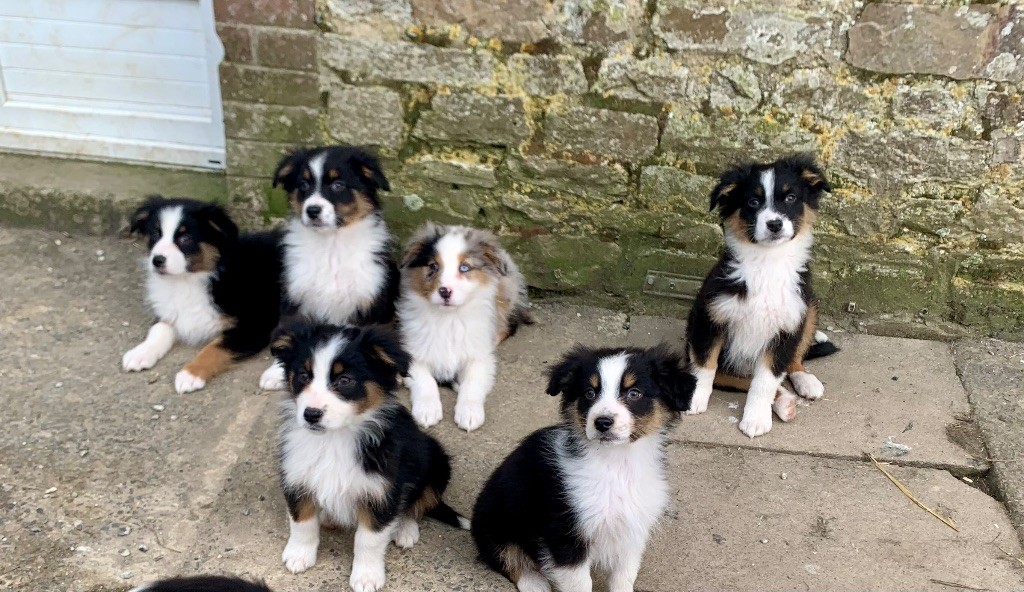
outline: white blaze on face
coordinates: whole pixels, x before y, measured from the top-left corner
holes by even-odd
[[[156,242],[151,250],[149,264],[154,271],[159,271],[167,275],[179,275],[187,272],[187,260],[174,241],[175,235],[183,217],[183,208],[178,206],[161,209],[158,217],[161,233],[160,239]],[[165,258],[165,264],[158,270],[153,264],[153,257],[159,255]]]
[[[760,173],[760,180],[765,196],[765,202],[762,209],[758,212],[755,223],[755,241],[759,243],[777,244],[790,239],[794,234],[793,224],[790,219],[776,210],[775,205],[775,172],[773,168],[768,168]],[[777,233],[768,228],[769,222],[782,222],[781,228]]]
[[[600,388],[598,396],[588,412],[586,426],[586,434],[589,439],[604,438],[611,438],[617,441],[627,441],[632,431],[633,417],[626,405],[619,399],[620,389],[630,355],[624,352],[616,355],[603,358],[598,362],[598,374],[600,378]],[[613,420],[612,427],[604,433],[600,432],[595,426],[595,420],[600,417],[605,417]]]
[[[311,158],[308,165],[313,175],[312,187],[314,191],[304,200],[301,219],[304,225],[332,229],[336,227],[337,222],[334,204],[322,196],[321,192],[324,173],[324,166],[327,154],[323,152]],[[309,213],[309,207],[319,207],[320,211],[315,219]]]
[[[468,245],[464,235],[457,233],[451,233],[445,235],[435,243],[435,253],[441,265],[438,288],[445,288],[450,291],[451,295],[447,304],[454,307],[460,306],[470,298],[479,285],[460,270]],[[438,290],[431,293],[430,300],[433,304],[444,305],[445,303]]]
[[[335,336],[314,350],[312,365],[312,380],[296,398],[296,420],[301,427],[307,424],[303,414],[307,408],[316,408],[324,412],[319,425],[326,429],[332,429],[344,426],[356,415],[356,406],[350,402],[342,399],[331,390],[331,370],[338,353],[344,349],[347,340],[340,336]]]

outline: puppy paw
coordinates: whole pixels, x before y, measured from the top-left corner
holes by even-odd
[[[297,543],[289,540],[282,554],[282,560],[289,572],[296,574],[304,571],[310,568],[316,563],[317,555],[317,546],[315,545]]]
[[[159,361],[160,357],[159,352],[154,349],[143,342],[130,350],[123,355],[122,362],[122,366],[125,371],[138,371],[150,369]]]
[[[755,410],[744,410],[743,417],[739,424],[739,429],[746,435],[751,438],[763,435],[769,432],[772,426],[772,407],[766,406]]]
[[[772,409],[782,422],[788,422],[794,419],[797,413],[796,398],[794,394],[784,387],[780,387],[777,392],[776,398],[772,405]]]
[[[352,589],[356,592],[375,592],[384,586],[386,579],[383,561],[382,563],[371,565],[362,565],[354,563],[349,582]]]
[[[275,363],[264,371],[260,377],[259,381],[259,385],[262,390],[271,391],[285,390],[287,386],[284,369],[280,364]]]
[[[547,579],[540,573],[532,571],[523,571],[517,584],[517,588],[519,592],[551,592],[551,586]]]
[[[412,414],[416,422],[424,428],[428,428],[440,422],[443,416],[443,408],[439,396],[435,397],[430,397],[425,400],[414,400],[412,407]]]
[[[684,413],[688,415],[693,415],[706,412],[712,392],[712,388],[698,388],[695,391],[691,399],[690,408]]]
[[[410,548],[418,542],[420,534],[418,524],[415,520],[407,519],[401,522],[394,535],[393,540],[398,547],[405,549]]]
[[[194,375],[187,370],[183,369],[175,375],[175,389],[178,394],[183,394],[199,390],[205,387],[206,381],[202,378]]]
[[[469,432],[479,428],[484,423],[485,417],[484,407],[482,403],[474,402],[457,402],[454,413],[454,418],[456,423],[460,428]]]
[[[807,372],[795,372],[789,375],[792,384],[797,393],[802,397],[809,400],[815,400],[820,398],[824,393],[824,387],[820,380],[812,374]]]

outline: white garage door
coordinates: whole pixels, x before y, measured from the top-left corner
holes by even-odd
[[[215,33],[212,0],[0,0],[0,149],[218,169],[224,169],[224,137],[218,71],[224,50]]]

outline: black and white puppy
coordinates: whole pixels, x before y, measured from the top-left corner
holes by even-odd
[[[175,388],[180,394],[202,389],[210,379],[235,361],[254,355],[267,346],[279,316],[281,287],[280,232],[242,234],[221,206],[190,199],[154,197],[147,198],[131,217],[130,230],[148,238],[147,273],[147,299],[157,319],[144,341],[124,354],[121,364],[126,371],[139,371],[151,368],[166,354],[177,340],[204,348],[175,376]]]
[[[705,412],[714,385],[748,391],[739,430],[750,437],[760,436],[771,430],[773,409],[783,422],[793,419],[796,413],[795,396],[781,384],[788,377],[798,395],[812,400],[822,397],[824,385],[803,367],[803,360],[838,351],[816,327],[818,305],[812,292],[810,267],[813,224],[822,192],[832,190],[823,173],[810,156],[795,155],[767,164],[743,164],[725,172],[711,194],[710,208],[720,210],[726,242],[723,254],[705,280],[689,316],[687,347],[689,361],[698,381],[690,413]]]
[[[129,592],[272,592],[270,588],[262,583],[253,582],[229,576],[194,576],[173,578],[153,582],[133,589]]]
[[[382,215],[377,191],[391,189],[377,159],[362,150],[344,145],[296,150],[281,160],[274,174],[274,186],[282,185],[287,192],[293,215],[284,235],[284,301],[282,320],[298,315],[314,322],[342,325],[386,324],[393,321],[399,282],[398,270],[390,255],[392,240]],[[275,363],[260,378],[260,387],[270,390],[280,390],[286,387],[281,364]]]
[[[562,592],[588,592],[592,589],[591,570],[597,568],[607,572],[610,592],[632,591],[650,531],[667,506],[669,489],[665,474],[664,446],[668,430],[689,405],[695,382],[678,356],[663,346],[650,349],[592,349],[576,346],[550,371],[548,394],[562,394],[560,424],[533,432],[509,455],[487,481],[474,507],[472,535],[483,561],[512,581],[521,592],[550,592],[549,579]]]
[[[291,392],[280,434],[281,480],[289,511],[290,537],[281,557],[289,571],[297,573],[315,565],[321,520],[356,529],[350,585],[357,592],[373,592],[385,584],[385,553],[390,541],[403,548],[411,547],[419,538],[419,520],[425,515],[466,530],[469,522],[444,503],[442,497],[450,479],[450,460],[438,441],[421,432],[394,394],[398,375],[407,373],[410,358],[390,332],[380,327],[359,328],[301,324],[278,329],[272,345],[273,354],[283,363]]]
[[[485,419],[484,402],[493,385],[497,366],[495,351],[498,344],[515,332],[520,324],[532,322],[526,284],[513,259],[491,232],[462,226],[446,226],[428,222],[411,239],[403,257],[401,276],[401,295],[396,310],[404,343],[413,359],[406,385],[410,388],[413,417],[425,428],[441,421],[442,409],[438,381],[457,385],[458,396],[454,420],[460,428],[471,431],[480,427]]]

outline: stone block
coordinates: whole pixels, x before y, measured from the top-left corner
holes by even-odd
[[[406,39],[406,30],[413,21],[410,0],[320,0],[318,11],[319,25],[324,31],[343,34],[351,37],[396,40]]]
[[[520,240],[504,239],[505,243],[515,255],[530,285],[541,289],[572,293],[576,291],[600,288],[608,269],[616,267],[621,254],[621,248],[614,243],[603,242],[593,237],[552,234],[543,234]]]
[[[403,144],[405,130],[401,95],[397,92],[383,87],[359,87],[340,84],[332,84],[328,91],[327,118],[328,134],[337,141],[348,144],[369,145],[392,149],[396,149]]]
[[[930,181],[944,181],[966,185],[976,183],[987,171],[992,149],[988,142],[963,140],[959,138],[900,130],[891,132],[873,131],[850,131],[839,140],[833,154],[832,165],[834,169],[861,184],[877,190]]]
[[[662,138],[662,150],[673,153],[677,158],[693,163],[698,173],[716,176],[732,163],[739,160],[773,161],[783,154],[798,152],[817,151],[819,147],[816,137],[808,131],[791,124],[783,124],[768,118],[752,118],[734,119],[702,117],[696,114],[691,115],[672,113]]]
[[[412,18],[418,23],[430,26],[456,24],[462,27],[472,36],[491,38],[528,43],[535,43],[553,36],[544,21],[546,16],[550,20],[553,10],[552,3],[547,0],[446,0],[442,2],[435,0],[411,0]]]
[[[716,177],[692,174],[673,167],[656,165],[644,167],[641,171],[639,193],[642,207],[649,210],[666,210],[683,213],[710,221],[717,219],[709,210],[710,193],[717,181]]]
[[[432,101],[432,109],[421,114],[413,132],[416,137],[453,142],[467,142],[496,145],[517,145],[532,134],[521,99],[504,96],[487,96],[472,94],[435,95]]]
[[[292,149],[293,145],[240,140],[236,140],[227,143],[226,157],[227,173],[232,176],[255,177],[271,177],[281,158]]]
[[[347,38],[332,34],[323,34],[320,39],[319,52],[322,63],[332,69],[348,73],[353,80],[362,82],[395,81],[464,87],[492,85],[494,62],[492,56],[485,52],[477,52],[403,42],[396,43],[364,39]]]
[[[317,143],[320,139],[318,120],[318,110],[310,108],[228,102],[224,104],[224,118],[226,137],[234,139],[247,139],[287,143]]]
[[[757,109],[762,101],[763,95],[757,74],[752,68],[741,66],[726,66],[718,69],[712,79],[709,97],[711,107],[732,112],[749,113]]]
[[[911,125],[918,124],[936,130],[941,130],[947,133],[963,128],[980,135],[983,129],[973,98],[967,90],[961,88],[954,83],[932,82],[911,84],[900,84],[893,95],[892,108],[894,119],[898,122]]]
[[[913,231],[944,238],[954,232],[958,234],[961,219],[965,211],[964,207],[960,202],[949,200],[921,198],[912,198],[898,202],[900,224],[905,228]]]
[[[788,75],[779,77],[769,100],[770,104],[790,112],[807,113],[823,119],[839,122],[851,114],[855,114],[858,118],[876,121],[888,116],[889,103],[877,89],[870,89],[856,79],[838,75],[826,68],[799,68]]]
[[[319,103],[319,80],[316,74],[267,69],[231,64],[221,64],[221,87],[223,100],[278,105],[316,107]]]
[[[625,49],[631,47],[636,40],[643,35],[646,17],[647,3],[643,0],[562,0],[559,13],[556,17],[561,37],[570,43],[607,48],[615,47]]]
[[[955,278],[952,284],[951,299],[952,319],[959,323],[974,327],[993,337],[1016,340],[1024,339],[1024,285],[1017,283],[1000,283],[990,284]]]
[[[896,74],[933,74],[957,79],[986,78],[998,81],[1019,81],[1024,73],[1024,21],[1019,10],[1013,7],[991,5],[951,6],[947,7],[898,4],[868,3],[849,33],[849,46],[845,59],[853,66],[876,72]]]
[[[554,148],[576,154],[602,155],[614,160],[640,161],[654,154],[658,141],[658,121],[652,116],[588,108],[573,108],[563,113],[549,113],[546,120],[546,142]]]
[[[581,62],[572,56],[558,55],[541,55],[513,54],[508,61],[508,66],[512,79],[528,93],[532,95],[543,96],[558,94],[579,94],[587,91],[588,85]]]
[[[593,90],[609,97],[626,100],[667,103],[685,104],[692,107],[698,106],[701,100],[707,96],[707,89],[691,79],[691,70],[670,56],[657,56],[642,60],[638,60],[630,56],[608,57],[602,62],[595,85]]]
[[[316,32],[301,30],[263,29],[254,29],[257,63],[263,66],[284,69],[307,71],[316,70]]]
[[[248,64],[253,63],[254,59],[252,47],[251,30],[249,27],[218,23],[216,29],[225,51],[224,60],[228,62]]]
[[[442,183],[465,186],[492,188],[498,185],[494,167],[489,164],[444,159],[434,155],[425,155],[405,164],[404,173],[411,176],[423,178]]]
[[[1024,205],[1018,200],[1012,199],[1008,193],[997,188],[987,188],[982,191],[965,219],[966,227],[979,234],[981,239],[987,243],[992,243],[1001,245],[1024,244]]]
[[[626,195],[628,188],[628,175],[624,168],[617,164],[607,165],[586,165],[568,161],[531,156],[520,158],[512,158],[507,161],[509,173],[512,179],[533,185],[580,195],[588,195],[611,200]]]
[[[315,0],[214,0],[215,17],[218,22],[244,24],[313,29],[314,25]]]

